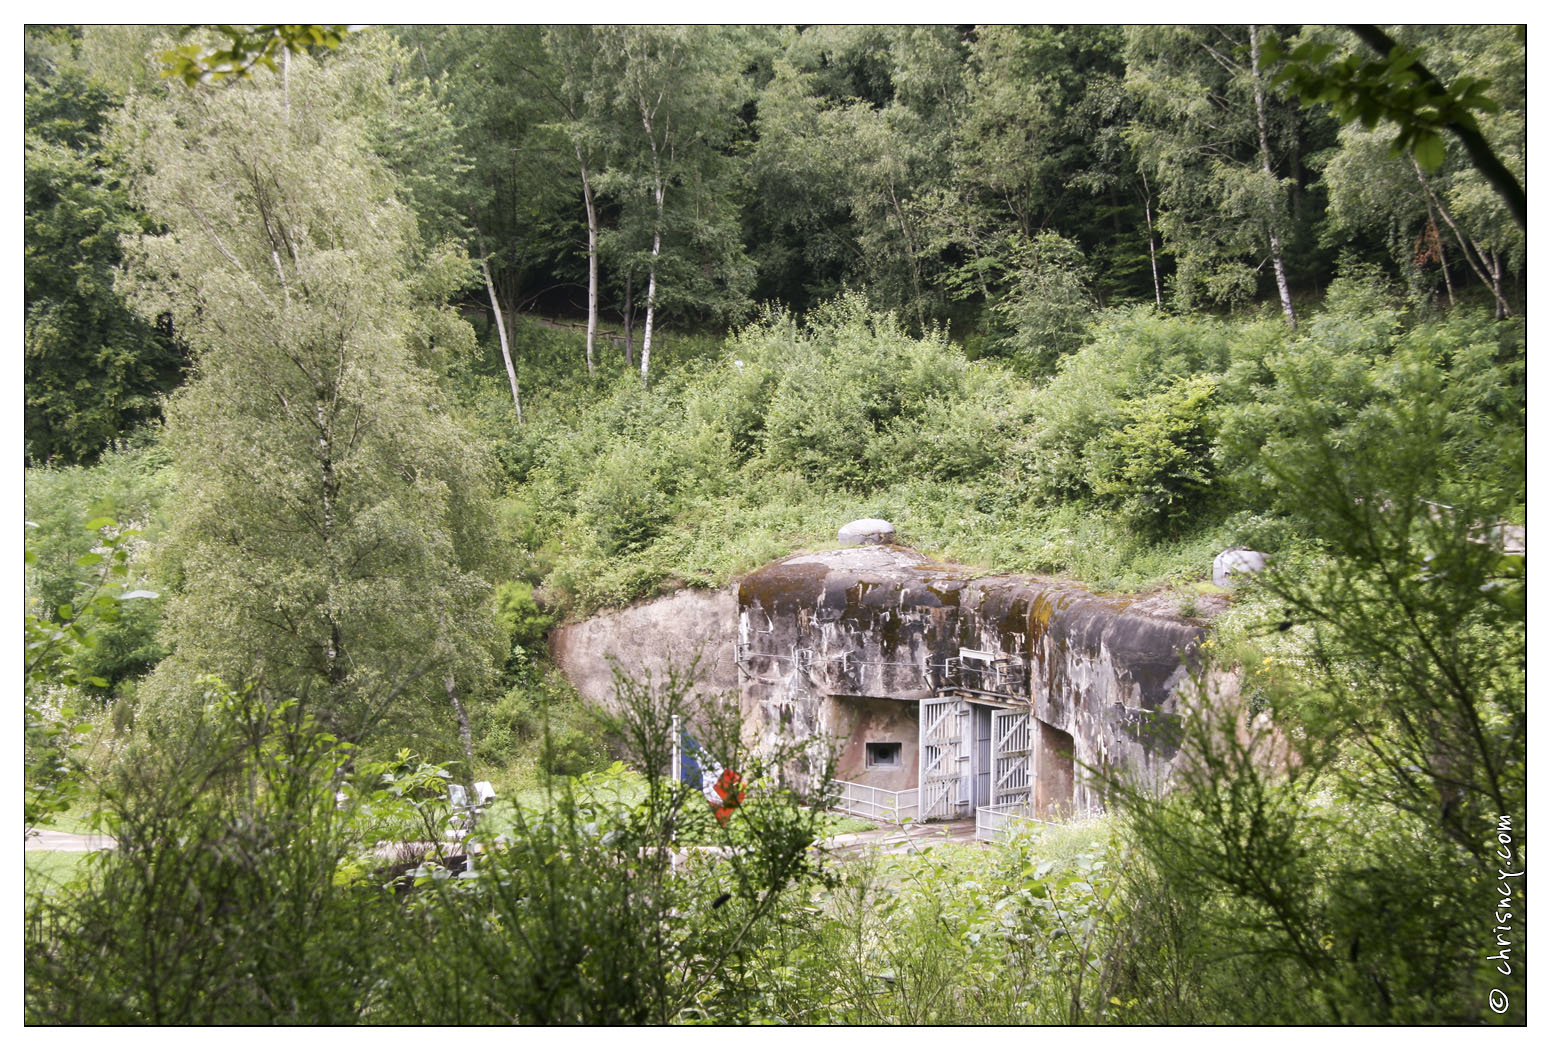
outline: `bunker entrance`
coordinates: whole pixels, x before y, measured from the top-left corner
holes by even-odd
[[[832,695],[827,698],[827,725],[838,746],[836,778],[841,783],[842,809],[888,820],[952,821],[970,819],[998,828],[1015,819],[1032,817],[1055,822],[1072,816],[1075,784],[1072,735],[1033,717],[1027,703],[1009,702],[957,693],[914,701],[860,696]]]
[[[952,820],[972,817],[980,808],[1026,813],[1030,802],[1032,782],[1031,719],[1026,705],[1004,704],[959,696],[927,698],[920,702],[920,817],[924,820]]]

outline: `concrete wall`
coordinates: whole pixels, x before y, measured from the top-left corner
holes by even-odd
[[[683,671],[699,659],[695,691],[704,694],[736,693],[739,685],[734,649],[738,613],[735,596],[731,590],[709,591],[686,589],[664,598],[653,600],[555,629],[549,643],[557,664],[583,697],[601,705],[611,705],[614,698],[614,661],[626,674],[639,679],[649,675],[660,683],[671,665]]]
[[[1042,722],[1070,737],[1074,784],[1066,785],[1060,767],[1048,761],[1047,805],[1059,805],[1063,794],[1077,813],[1098,807],[1100,797],[1082,769],[1123,766],[1142,781],[1162,785],[1178,749],[1176,701],[1204,629],[1184,619],[1136,612],[1127,599],[1099,597],[1071,586],[1024,577],[980,576],[963,566],[935,564],[905,547],[876,546],[789,557],[748,575],[738,589],[738,625],[745,720],[764,734],[822,732],[828,698],[841,694],[910,702],[939,693],[943,663],[964,648],[1021,656],[1029,674],[1015,692]]]
[[[918,779],[919,714],[916,706],[885,698],[834,696],[829,698],[825,714],[826,726],[837,747],[836,779],[894,791],[916,788]],[[883,743],[896,742],[901,745],[900,764],[897,768],[867,767],[867,746],[869,742]]]

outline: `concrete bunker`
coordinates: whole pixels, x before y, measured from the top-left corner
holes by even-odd
[[[585,697],[606,705],[612,694],[612,660],[630,674],[660,676],[670,660],[682,668],[698,654],[701,687],[708,692],[737,692],[746,736],[754,743],[798,740],[834,745],[842,791],[862,813],[885,820],[939,820],[1015,814],[1051,819],[1080,816],[1102,809],[1101,789],[1091,771],[1118,771],[1156,790],[1169,778],[1177,750],[1180,697],[1205,628],[1183,618],[1144,611],[1134,599],[1096,595],[1069,584],[1021,576],[984,574],[965,566],[934,562],[907,547],[874,545],[778,559],[720,592],[684,592],[560,629],[551,640],[558,663]]]
[[[824,718],[825,729],[837,744],[836,776],[843,781],[896,792],[915,788],[917,784],[919,724],[917,710],[892,699],[835,695],[828,698]]]
[[[1090,813],[1103,806],[1095,772],[1123,766],[1129,775],[1159,784],[1167,777],[1177,745],[1177,694],[1204,629],[1188,620],[1133,611],[1127,599],[1100,597],[1073,587],[1026,577],[979,575],[966,567],[932,562],[909,548],[878,545],[785,558],[750,574],[738,585],[738,637],[735,647],[741,703],[750,731],[767,736],[811,728],[836,740],[843,806],[853,796],[865,811],[929,820],[966,819],[984,812],[1058,819]]]

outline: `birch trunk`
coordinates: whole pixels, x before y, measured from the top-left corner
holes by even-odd
[[[1494,247],[1490,252],[1492,284],[1493,293],[1496,300],[1496,307],[1495,318],[1499,321],[1504,320],[1507,314],[1506,300],[1502,292],[1502,268],[1500,256]]]
[[[515,415],[519,424],[523,423],[518,380],[510,350],[504,318],[498,299],[488,264],[488,258],[481,258],[481,267],[497,326],[500,345],[514,400]]]
[[[643,389],[648,385],[650,355],[654,324],[657,267],[660,253],[665,194],[665,186],[661,166],[661,156],[654,133],[650,114],[643,104],[642,109],[643,124],[651,144],[653,167],[655,210],[652,251],[650,259],[646,314],[644,323],[640,370]]]
[[[579,147],[576,151],[580,168],[588,227],[588,310],[586,340],[586,362],[589,375],[595,375],[595,347],[598,311],[598,224],[594,199],[591,189],[588,169]]]
[[[647,306],[643,329],[643,337],[640,367],[643,390],[648,386],[649,363],[654,322],[657,263],[660,250],[661,231],[660,223],[662,192],[658,191],[658,207],[659,223],[654,232],[647,297]]]
[[[1265,174],[1274,180],[1275,176],[1271,163],[1264,90],[1259,67],[1260,50],[1258,38],[1258,26],[1250,25],[1251,72],[1254,78],[1254,90],[1262,167]],[[1297,331],[1297,321],[1290,294],[1274,213],[1267,221],[1267,229],[1276,281],[1285,316],[1292,330]]]
[[[1149,254],[1155,291],[1155,302],[1160,310],[1163,306],[1161,292],[1161,283],[1159,275],[1156,253],[1155,238],[1150,205],[1150,188],[1147,183],[1145,173],[1142,172],[1144,213],[1147,222]]]
[[[1501,320],[1510,313],[1508,305],[1500,293],[1499,282],[1495,283],[1484,268],[1487,264],[1486,255],[1473,240],[1465,236],[1440,198],[1436,195],[1419,164],[1412,158],[1413,168],[1430,202],[1452,231],[1468,265],[1482,283],[1493,293],[1496,303],[1497,318]]]
[[[1455,295],[1443,241],[1438,231],[1437,219],[1430,200],[1427,204],[1431,234],[1436,242],[1439,260],[1446,289],[1447,299],[1452,310],[1456,305]]]

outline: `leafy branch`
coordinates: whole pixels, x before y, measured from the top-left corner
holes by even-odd
[[[1281,63],[1271,82],[1291,88],[1306,106],[1325,102],[1342,123],[1359,119],[1369,131],[1384,119],[1398,128],[1391,147],[1395,153],[1410,152],[1422,167],[1433,173],[1441,166],[1445,156],[1442,132],[1449,131],[1463,144],[1473,165],[1497,191],[1522,229],[1526,224],[1526,195],[1522,185],[1486,142],[1474,113],[1496,113],[1499,105],[1487,94],[1490,84],[1486,79],[1462,74],[1446,84],[1421,63],[1418,50],[1400,44],[1375,25],[1351,25],[1346,27],[1380,57],[1364,59],[1354,52],[1331,64],[1335,44],[1307,40],[1288,52],[1274,37],[1266,40],[1259,65],[1263,71]]]
[[[275,57],[287,50],[306,51],[316,48],[336,49],[350,31],[347,25],[214,25],[206,27],[225,36],[230,44],[224,48],[206,49],[197,44],[187,44],[162,52],[163,77],[180,79],[188,86],[217,82],[229,78],[246,79],[258,65],[276,71]],[[188,26],[183,31],[184,35],[198,27]]]

